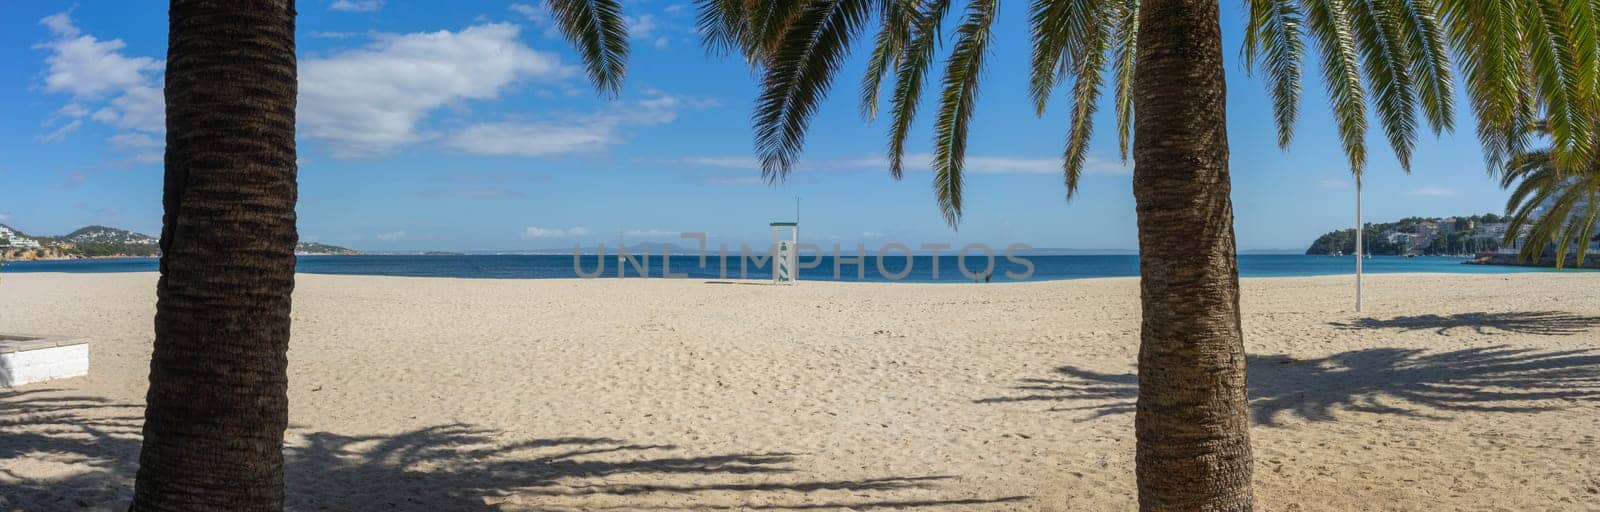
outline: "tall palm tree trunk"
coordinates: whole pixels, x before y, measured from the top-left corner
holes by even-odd
[[[1137,204],[1141,270],[1142,328],[1138,366],[1139,394],[1136,413],[1137,475],[1141,511],[1243,511],[1253,509],[1245,356],[1242,337],[1225,118],[1225,83],[1217,0],[1143,0],[1140,13],[1134,99],[1136,113],[1134,189]]]
[[[293,0],[171,0],[165,93],[167,127],[160,270],[154,344],[140,463],[131,510],[281,510],[283,499],[282,441],[287,419],[286,354],[290,330],[290,298],[294,283],[296,177],[295,112],[297,90]]]

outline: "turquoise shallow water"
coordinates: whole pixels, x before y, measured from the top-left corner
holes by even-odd
[[[578,278],[572,255],[464,255],[452,256],[300,256],[297,268],[302,273],[327,274],[475,278]],[[890,255],[879,262],[877,257],[867,256],[863,273],[849,256],[841,259],[837,281],[895,281],[889,277],[905,272],[904,282],[970,282],[960,271],[955,256],[940,256],[936,272],[932,256],[915,256],[907,273],[905,256]],[[1138,275],[1138,258],[1134,255],[1038,255],[1022,257],[1033,264],[1035,272],[1024,280],[1053,280]],[[1279,277],[1354,274],[1354,257],[1287,255],[1243,255],[1239,257],[1241,277]],[[1541,268],[1463,265],[1461,258],[1435,257],[1371,257],[1364,263],[1366,273],[1512,273],[1553,271]],[[6,263],[0,273],[59,272],[85,273],[157,271],[156,258],[132,258],[128,259],[76,260]],[[671,273],[699,279],[740,278],[739,259],[730,256],[725,275],[714,255],[703,269],[697,256],[672,256],[668,265]],[[835,280],[835,260],[830,256],[822,256],[815,267],[801,269],[801,280]],[[1026,268],[997,254],[993,274],[994,281],[1020,280],[1008,277],[1006,273],[1021,274]],[[770,268],[746,263],[749,278],[770,278]],[[602,259],[592,255],[579,258],[584,273],[593,273]],[[659,254],[649,260],[648,270],[651,277],[663,276],[663,263]],[[602,276],[615,278],[619,270],[614,257],[606,257]],[[969,270],[981,274],[986,260],[976,254],[966,262]],[[639,272],[629,265],[626,276],[639,277]],[[813,262],[813,257],[802,258],[802,266]]]

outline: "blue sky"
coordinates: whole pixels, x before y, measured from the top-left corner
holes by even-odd
[[[799,171],[778,187],[763,184],[753,158],[748,116],[756,90],[752,73],[737,59],[707,57],[693,28],[693,5],[683,0],[626,0],[634,49],[622,97],[609,101],[592,93],[569,46],[552,31],[542,4],[480,1],[300,0],[300,231],[302,239],[372,250],[534,250],[617,241],[677,240],[677,232],[695,231],[733,242],[765,240],[768,221],[792,218],[796,196],[802,197],[804,238],[822,245],[943,242],[1090,249],[1130,249],[1137,246],[1129,169],[1118,160],[1110,108],[1103,108],[1079,198],[1066,202],[1058,162],[1069,115],[1063,89],[1044,117],[1036,117],[1026,95],[1026,10],[1022,1],[1004,5],[969,145],[966,217],[958,232],[942,224],[924,164],[896,183],[882,165],[885,123],[867,124],[859,116],[855,93],[867,50],[859,48],[814,122]],[[162,69],[167,35],[164,2],[17,2],[0,3],[0,222],[32,233],[58,234],[92,223],[159,233],[161,210]],[[1353,183],[1337,140],[1319,79],[1310,72],[1295,143],[1287,153],[1277,148],[1263,82],[1246,75],[1238,55],[1243,2],[1223,2],[1236,228],[1241,250],[1304,248],[1317,234],[1353,223]],[[1410,176],[1400,170],[1376,127],[1369,135],[1369,169],[1365,180],[1367,220],[1499,212],[1506,195],[1486,173],[1465,101],[1458,100],[1457,132],[1420,141]],[[926,161],[932,116],[928,104],[911,139],[911,161]]]

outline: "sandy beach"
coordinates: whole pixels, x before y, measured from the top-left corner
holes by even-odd
[[[1132,414],[1139,317],[1137,281],[1127,278],[989,285],[804,283],[791,287],[681,280],[482,280],[300,275],[295,297],[286,456],[288,505],[292,510],[960,510],[1117,511],[1134,509]],[[1246,341],[1250,355],[1257,497],[1262,510],[1600,510],[1600,273],[1502,275],[1369,275],[1366,314],[1351,313],[1350,277],[1246,279],[1243,283]],[[0,331],[91,336],[92,375],[0,390],[0,510],[122,510],[130,499],[151,343],[156,274],[5,274],[0,285]]]

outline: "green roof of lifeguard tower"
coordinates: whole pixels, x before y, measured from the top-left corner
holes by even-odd
[[[769,226],[776,227],[792,226],[796,226],[799,224],[796,222],[772,222]]]

